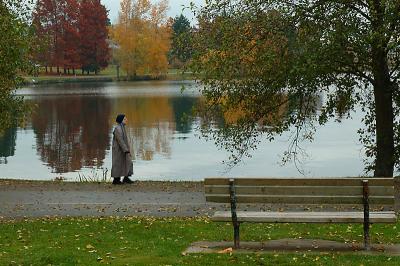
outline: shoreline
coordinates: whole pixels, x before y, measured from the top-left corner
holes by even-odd
[[[119,81],[115,78],[102,76],[104,77],[73,77],[67,78],[59,77],[61,78],[55,77],[54,79],[48,78],[50,79],[37,79],[39,80],[31,79],[27,79],[25,78],[23,83],[22,84],[23,86],[38,85],[54,84],[71,83],[78,83],[99,82],[112,82]]]
[[[146,75],[142,76],[138,76],[134,79],[130,79],[124,75],[119,78],[117,76],[109,75],[92,75],[87,76],[83,75],[73,76],[64,75],[58,76],[57,75],[51,76],[40,76],[36,77],[30,76],[23,77],[24,81],[21,84],[25,86],[34,85],[58,84],[69,83],[77,83],[100,82],[121,82],[152,81],[168,80],[172,81],[194,80],[193,74],[189,73],[182,74],[180,73],[169,73],[164,76],[154,78]]]

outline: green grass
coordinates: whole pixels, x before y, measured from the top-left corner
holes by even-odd
[[[199,254],[183,255],[182,251],[193,242],[202,240],[219,241],[232,239],[232,226],[228,223],[213,223],[204,218],[112,218],[67,218],[59,219],[55,218],[19,221],[6,221],[0,222],[0,265],[96,265],[101,264],[124,265],[400,265],[400,257],[354,255],[335,253],[320,253],[316,254],[310,252],[286,253],[217,254]],[[243,224],[241,234],[242,241],[261,241],[269,239],[290,238],[307,238],[362,242],[362,225],[345,225],[275,224]],[[372,225],[372,243],[400,243],[400,222],[394,225]]]
[[[102,70],[99,74],[90,73],[90,75],[82,74],[80,69],[77,69],[74,76],[72,73],[68,75],[61,74],[57,75],[54,67],[53,70],[53,74],[45,73],[44,67],[40,69],[40,75],[36,76],[32,76],[28,75],[23,78],[28,82],[32,82],[33,79],[37,82],[52,82],[56,81],[61,82],[67,82],[71,80],[77,81],[82,80],[92,80],[110,78],[116,78],[117,74],[115,65],[109,65],[106,69]],[[124,73],[121,69],[121,75],[124,75]]]
[[[190,72],[183,72],[183,70],[179,69],[170,69],[168,70],[167,79],[170,80],[192,80],[194,79],[194,75]]]
[[[117,69],[115,65],[109,65],[107,68],[102,70],[96,75],[93,73],[88,74],[90,75],[82,74],[80,69],[76,70],[76,75],[71,74],[67,75],[62,74],[58,75],[54,72],[56,71],[53,67],[53,74],[45,73],[44,69],[40,69],[40,75],[36,76],[24,76],[24,79],[28,82],[32,82],[32,81],[44,83],[49,82],[49,83],[56,82],[67,82],[73,80],[73,81],[86,80],[95,80],[93,81],[104,79],[110,79],[117,80]],[[193,75],[190,73],[182,73],[182,70],[176,69],[169,69],[165,79],[170,80],[184,80],[193,79]],[[120,79],[125,81],[126,77],[126,72],[120,67]]]

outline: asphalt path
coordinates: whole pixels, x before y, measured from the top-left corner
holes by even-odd
[[[141,216],[145,215],[154,216],[206,216],[213,212],[219,206],[211,206],[206,204],[202,183],[190,182],[137,182],[133,184],[119,185],[88,183],[48,182],[36,182],[22,181],[0,180],[0,219],[7,219],[55,216],[65,217],[70,216]]]

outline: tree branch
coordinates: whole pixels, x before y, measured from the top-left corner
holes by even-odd
[[[399,22],[399,16],[396,16],[395,14],[395,18],[398,18],[393,21],[392,22],[389,26],[388,33],[389,33],[385,41],[386,44],[389,43],[390,39],[392,38],[395,31],[396,26],[398,26]],[[393,13],[396,14],[400,14],[400,1],[398,1]],[[390,50],[386,51],[389,52],[389,51]]]
[[[360,8],[358,7],[354,4],[347,0],[344,0],[343,3],[345,6],[357,12],[363,17],[369,21],[371,21],[371,17],[365,12]]]
[[[311,11],[317,8],[321,7],[326,4],[330,3],[335,4],[339,2],[339,3],[344,5],[346,7],[351,9],[356,12],[369,21],[371,21],[371,19],[369,15],[364,11],[360,8],[356,6],[358,2],[362,7],[367,8],[369,7],[364,3],[361,1],[357,1],[357,3],[350,3],[355,1],[343,0],[338,1],[328,0],[318,0],[310,9]]]
[[[370,82],[371,83],[375,82],[374,81],[374,79],[370,77],[361,71],[357,69],[353,66],[351,70],[346,71],[346,70],[340,72],[346,74],[351,74],[364,79]]]
[[[391,78],[399,68],[400,66],[400,60],[398,60],[396,64],[392,70],[389,75],[390,75]],[[398,73],[397,77],[399,75]]]

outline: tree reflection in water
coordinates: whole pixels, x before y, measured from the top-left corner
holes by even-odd
[[[173,97],[165,96],[135,96],[117,97],[95,96],[84,96],[40,97],[32,101],[38,106],[32,117],[32,127],[36,136],[37,152],[43,162],[50,167],[54,173],[64,173],[77,171],[84,167],[94,167],[99,168],[103,167],[107,152],[110,148],[113,128],[115,124],[115,116],[121,112],[127,115],[129,122],[127,126],[127,135],[130,140],[135,160],[153,160],[156,154],[169,158],[171,154],[171,143],[176,132],[186,133],[192,130],[192,119],[182,119],[190,113],[198,98]]]
[[[196,101],[196,98],[187,98],[177,97],[173,98],[161,96],[155,97],[135,97],[119,98],[113,101],[113,114],[124,113],[128,118],[129,122],[127,126],[127,133],[135,155],[135,159],[150,161],[154,159],[155,154],[159,154],[168,158],[171,156],[171,143],[176,131],[183,133],[187,133],[191,128],[192,121],[187,119],[182,119],[188,114],[190,114],[192,108]]]
[[[14,156],[15,152],[16,144],[17,133],[17,129],[18,128],[14,127],[7,130],[0,135],[0,164],[7,164],[8,160],[7,161],[7,157],[11,157]]]
[[[99,96],[94,97],[88,96],[65,96],[57,98],[49,97],[44,97],[37,101],[38,106],[37,110],[32,117],[32,126],[36,136],[37,147],[37,151],[43,161],[52,168],[53,172],[60,173],[72,172],[80,169],[83,167],[101,167],[110,144],[110,134],[109,136],[110,124],[108,118],[110,111],[110,102],[107,98]]]

